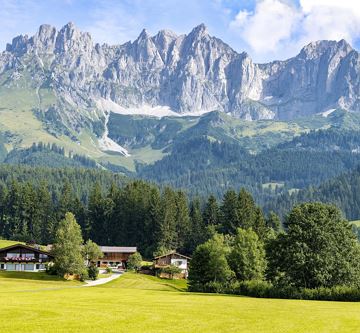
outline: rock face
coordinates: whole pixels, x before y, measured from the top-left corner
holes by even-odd
[[[36,89],[46,86],[54,92],[58,103],[53,111],[59,119],[75,129],[95,121],[104,121],[107,111],[98,107],[97,100],[108,100],[126,108],[140,108],[144,105],[151,106],[166,106],[178,113],[218,110],[247,120],[264,119],[292,119],[321,112],[338,107],[354,111],[360,111],[359,94],[359,81],[360,65],[358,52],[344,41],[318,41],[305,46],[297,56],[285,61],[277,61],[266,64],[255,64],[246,53],[239,54],[222,41],[210,35],[204,25],[197,26],[188,34],[179,36],[172,32],[164,30],[152,37],[144,29],[135,41],[113,46],[94,44],[90,35],[80,31],[70,22],[59,31],[48,25],[42,25],[33,37],[17,36],[0,56],[0,77],[6,75],[15,80],[25,70],[30,74],[32,86]]]

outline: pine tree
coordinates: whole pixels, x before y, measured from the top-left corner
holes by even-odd
[[[186,194],[179,190],[176,194],[176,230],[178,238],[178,242],[177,247],[180,251],[185,251],[185,245],[191,231],[191,226],[189,214],[189,210],[187,200]]]
[[[152,188],[150,195],[149,204],[148,225],[151,230],[147,235],[148,237],[149,245],[146,252],[144,254],[151,258],[154,254],[158,251],[162,245],[162,217],[163,219],[162,210],[162,205],[160,192],[158,188]]]
[[[236,193],[234,190],[230,190],[225,193],[221,207],[221,217],[222,231],[227,234],[235,234],[236,230],[240,225],[239,221],[238,198]]]
[[[37,191],[37,198],[39,205],[39,221],[40,231],[41,235],[39,235],[39,239],[40,239],[39,243],[44,244],[52,243],[54,238],[55,232],[55,221],[56,217],[54,211],[54,207],[47,184],[43,181]]]
[[[203,218],[199,198],[195,198],[191,203],[190,208],[191,231],[189,237],[189,241],[187,245],[187,249],[190,253],[194,251],[197,246],[207,240],[207,231],[203,222]]]
[[[162,239],[160,241],[160,247],[170,250],[176,249],[178,245],[178,240],[176,232],[176,216],[177,212],[176,201],[176,197],[174,192],[171,188],[167,187],[163,191],[161,203],[162,209],[161,230],[161,234]]]
[[[275,212],[271,211],[270,211],[266,220],[266,223],[267,227],[273,229],[276,233],[280,232],[281,228],[281,222],[279,217]]]
[[[218,225],[219,221],[219,207],[216,199],[214,195],[210,195],[206,204],[205,207],[203,215],[204,217],[204,224],[207,226],[214,226]]]
[[[239,193],[238,198],[238,212],[239,224],[237,227],[247,228],[251,227],[255,229],[255,224],[257,212],[255,203],[250,193],[249,193],[244,189],[242,188]]]
[[[90,238],[97,242],[97,243],[104,244],[104,239],[106,231],[105,224],[105,220],[104,205],[101,187],[100,187],[99,183],[96,183],[93,188],[89,196],[88,211],[87,217],[90,228]]]

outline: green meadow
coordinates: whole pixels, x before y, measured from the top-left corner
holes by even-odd
[[[54,277],[47,277],[44,273],[37,276],[30,273],[4,273],[0,275],[0,329],[2,333],[15,332],[38,333],[75,332],[144,332],[148,333],[155,332],[209,332],[213,333],[220,332],[273,332],[279,333],[302,332],[306,333],[359,332],[360,322],[360,303],[351,303],[266,299],[259,299],[246,297],[189,293],[184,291],[186,287],[184,281],[161,280],[153,277],[128,273],[116,280],[100,286],[83,288],[79,282],[66,282]]]

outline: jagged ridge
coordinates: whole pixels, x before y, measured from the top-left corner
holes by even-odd
[[[10,87],[24,70],[30,72],[32,84],[37,89],[46,85],[52,89],[57,98],[56,115],[65,125],[77,130],[97,122],[104,122],[104,113],[112,111],[114,105],[126,108],[140,108],[144,106],[166,106],[178,113],[219,110],[247,120],[264,119],[292,119],[321,112],[338,107],[348,110],[359,111],[359,54],[345,41],[321,41],[308,44],[296,57],[283,61],[277,61],[266,64],[255,64],[246,53],[239,54],[221,40],[210,36],[203,23],[186,35],[178,35],[165,29],[152,37],[144,29],[135,41],[113,46],[94,44],[89,33],[82,32],[71,22],[58,31],[50,25],[42,25],[33,37],[17,36],[0,56],[0,76],[12,72],[11,79],[6,81]],[[114,103],[110,104],[98,103],[106,100]]]

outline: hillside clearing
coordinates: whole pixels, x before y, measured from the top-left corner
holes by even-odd
[[[120,278],[104,285],[88,288],[65,288],[72,283],[59,281],[54,283],[62,284],[64,289],[43,290],[33,293],[15,292],[27,289],[29,280],[13,279],[6,279],[7,285],[3,285],[5,279],[0,275],[0,291],[2,298],[0,310],[4,315],[0,317],[1,333],[22,332],[26,321],[26,333],[45,332],[164,332],[267,332],[309,332],[313,333],[350,332],[357,332],[360,324],[360,304],[354,303],[261,299],[244,297],[188,293],[180,291],[184,286],[184,281],[176,281],[162,280],[152,277],[127,273]],[[37,285],[47,287],[50,281],[36,281]]]

